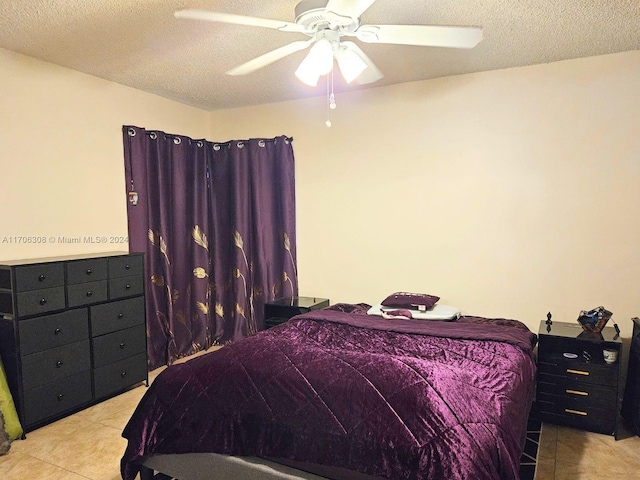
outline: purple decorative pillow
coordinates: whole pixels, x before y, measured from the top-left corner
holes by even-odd
[[[380,303],[386,307],[390,307],[419,310],[427,310],[433,308],[440,298],[436,296],[425,294],[420,294],[405,292],[395,292]]]

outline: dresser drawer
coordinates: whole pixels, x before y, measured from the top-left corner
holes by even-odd
[[[540,397],[547,395],[569,398],[584,404],[588,404],[603,408],[608,408],[616,403],[617,390],[615,386],[605,386],[587,383],[568,378],[540,373],[538,374],[537,395]]]
[[[135,276],[113,278],[109,280],[109,295],[110,299],[114,299],[125,298],[140,295],[143,293],[143,277],[139,275]]]
[[[49,263],[32,265],[16,267],[15,272],[15,291],[18,292],[51,288],[64,285],[64,269],[62,264]]]
[[[617,365],[608,365],[604,363],[593,363],[565,361],[559,358],[545,358],[538,361],[538,372],[561,376],[588,383],[616,386],[618,382],[618,370]]]
[[[94,371],[94,392],[95,398],[100,398],[122,390],[128,387],[147,380],[147,362],[146,353],[143,353],[99,368]]]
[[[22,363],[23,385],[24,390],[32,389],[90,369],[90,355],[89,340],[83,341],[28,355],[22,357]]]
[[[108,299],[107,290],[107,280],[102,280],[100,281],[77,284],[67,286],[68,304],[70,308],[73,307],[88,305],[103,302]]]
[[[575,428],[606,434],[610,435],[614,433],[616,426],[616,418],[610,411],[597,409],[584,410],[567,408],[568,411],[556,409],[545,410],[541,408],[540,415],[543,422],[547,422],[569,426]],[[544,408],[542,404],[537,403],[538,406]]]
[[[25,317],[65,309],[65,301],[64,286],[45,289],[28,291],[16,294],[17,314],[20,317]]]
[[[125,256],[111,257],[108,259],[109,265],[109,277],[112,278],[123,277],[128,276],[143,275],[143,255],[132,255],[130,256]]]
[[[143,296],[90,307],[90,320],[92,336],[97,336],[141,324],[145,324],[144,305],[144,297]]]
[[[93,351],[93,366],[96,368],[112,363],[137,354],[146,352],[146,336],[145,325],[142,324],[137,326],[101,336],[92,339]]]
[[[54,314],[20,321],[19,325],[20,345],[20,353],[22,356],[72,343],[81,341],[89,338],[88,323],[88,313],[87,309],[76,309],[57,314]]]
[[[25,397],[24,402],[25,408],[24,421],[27,427],[46,419],[52,416],[57,415],[92,401],[91,388],[91,380],[90,371],[87,370],[48,385],[25,392]]]
[[[70,261],[66,263],[67,277],[67,284],[75,284],[89,282],[93,282],[107,279],[108,268],[107,259],[105,258],[95,258],[91,259]]]

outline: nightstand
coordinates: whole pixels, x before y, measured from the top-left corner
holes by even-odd
[[[287,297],[274,300],[265,304],[264,310],[265,318],[265,328],[267,329],[285,322],[294,316],[314,310],[324,308],[329,306],[329,299],[313,297],[298,297]]]
[[[542,421],[610,435],[617,435],[620,406],[622,351],[622,342],[616,329],[606,326],[601,333],[586,332],[578,323],[550,322],[541,321],[539,329],[538,360],[537,403]],[[618,352],[617,359],[613,364],[604,363],[603,349],[610,349]]]

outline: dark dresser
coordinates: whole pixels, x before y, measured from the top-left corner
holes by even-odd
[[[27,432],[86,407],[144,381],[148,383],[146,345],[143,254],[110,253],[5,262],[0,265],[0,349],[9,385],[23,428]]]
[[[538,360],[538,376],[536,400],[543,421],[610,435],[617,435],[621,393],[622,342],[617,331],[611,327],[605,327],[601,333],[585,332],[578,323],[568,323],[552,321],[551,325],[542,320],[539,327]],[[617,360],[611,364],[604,362],[603,353],[605,349],[618,351]]]
[[[264,310],[265,320],[265,328],[270,328],[285,322],[294,316],[314,310],[324,308],[329,306],[329,299],[313,297],[297,297],[286,297],[275,300],[265,304]]]

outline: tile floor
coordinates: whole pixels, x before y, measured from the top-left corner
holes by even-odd
[[[27,439],[13,442],[10,452],[6,456],[0,457],[0,480],[120,480],[119,462],[126,445],[121,433],[133,410],[146,390],[145,386],[138,386],[120,395],[27,434]],[[596,434],[545,424],[542,429],[536,475],[536,480],[587,480],[640,479],[640,438],[625,431],[617,442],[610,436]],[[149,373],[151,382],[163,369],[159,369]]]

